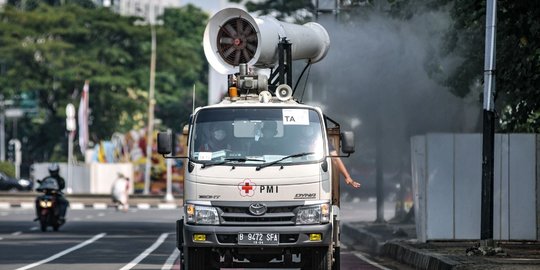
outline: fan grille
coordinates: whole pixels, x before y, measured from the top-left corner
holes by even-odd
[[[217,43],[218,52],[225,62],[233,66],[237,66],[241,63],[248,63],[255,55],[258,45],[258,41],[257,34],[253,26],[245,19],[239,17],[228,20],[221,26],[217,36]]]

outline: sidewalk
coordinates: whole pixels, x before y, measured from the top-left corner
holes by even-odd
[[[163,195],[148,195],[134,194],[129,196],[129,207],[139,209],[172,209],[181,208],[183,201],[181,196],[176,196],[172,202],[165,201]],[[115,207],[112,202],[111,195],[105,194],[65,194],[70,203],[70,209],[76,210],[79,209],[100,209],[113,208]],[[42,193],[30,192],[20,192],[16,193],[0,192],[0,209],[21,208],[34,208],[35,198]]]
[[[417,269],[427,269],[431,270],[440,269],[471,269],[475,270],[494,269],[509,269],[513,270],[522,269],[540,269],[540,242],[498,242],[505,254],[493,256],[481,256],[477,255],[467,256],[466,250],[476,245],[479,241],[432,241],[425,243],[416,242],[415,224],[376,224],[372,222],[352,222],[343,224],[342,234],[351,241],[354,248],[361,249],[370,253],[389,258],[411,266]]]

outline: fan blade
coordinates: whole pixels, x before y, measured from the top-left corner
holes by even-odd
[[[247,41],[256,41],[257,39],[257,35],[255,34],[248,36],[246,38]]]
[[[252,52],[253,53],[256,51],[257,47],[255,45],[248,43],[246,46],[248,50]]]
[[[238,35],[238,34],[230,24],[226,24],[225,27],[225,28],[232,38],[233,37]]]
[[[242,54],[243,52],[244,59],[246,62],[250,60],[251,58],[247,50],[246,49],[242,49]]]
[[[235,22],[237,22],[237,33],[242,33],[244,31],[243,28],[243,21],[240,19],[239,19]]]
[[[232,45],[233,43],[233,39],[229,37],[222,37],[219,42],[221,43],[219,44],[223,44]]]
[[[236,66],[239,65],[239,64],[241,53],[239,50],[237,50],[235,55],[234,62],[234,63]]]
[[[235,51],[235,47],[233,46],[232,46],[230,48],[226,50],[223,54],[223,58],[227,58],[232,53]]]

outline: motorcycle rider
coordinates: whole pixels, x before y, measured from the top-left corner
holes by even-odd
[[[59,187],[56,193],[56,196],[59,209],[59,213],[60,217],[59,220],[62,225],[65,221],[65,217],[67,209],[69,202],[65,198],[62,191],[65,187],[65,182],[64,178],[60,176],[59,171],[60,170],[58,164],[54,163],[53,163],[48,166],[49,177],[50,177],[55,179]],[[39,212],[38,215],[39,217]]]

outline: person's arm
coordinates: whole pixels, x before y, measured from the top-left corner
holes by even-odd
[[[59,176],[57,181],[59,186],[60,191],[62,191],[65,187],[65,182],[64,178],[63,178]]]
[[[339,172],[344,176],[346,184],[350,185],[355,188],[360,188],[361,184],[352,179],[345,166],[340,157],[331,157],[332,161],[334,165],[338,168]],[[339,154],[334,150],[329,153],[333,156],[337,156]]]

